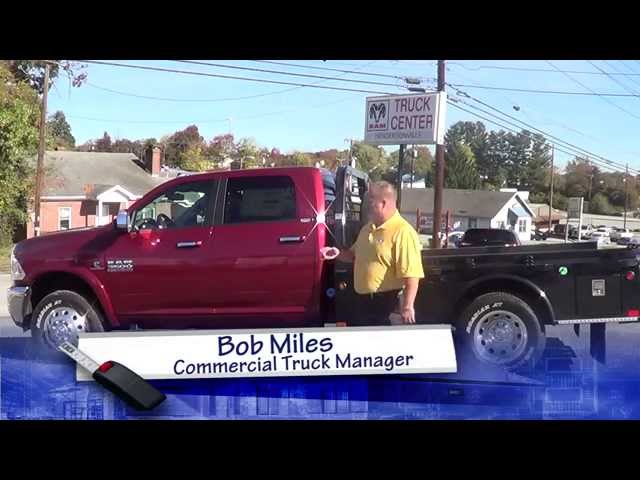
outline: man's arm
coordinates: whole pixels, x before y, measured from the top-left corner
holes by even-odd
[[[419,283],[419,278],[411,277],[403,278],[404,288],[401,309],[401,315],[404,323],[415,323],[415,314],[414,305]]]
[[[336,258],[336,260],[347,263],[351,263],[353,262],[355,257],[354,252],[350,249],[345,249],[340,251],[340,253]]]

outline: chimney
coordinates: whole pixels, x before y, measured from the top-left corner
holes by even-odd
[[[156,146],[149,146],[145,153],[145,167],[149,173],[153,176],[158,176],[160,172],[161,167],[161,163],[162,151],[160,147]]]

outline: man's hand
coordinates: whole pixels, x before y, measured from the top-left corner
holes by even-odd
[[[411,307],[406,307],[402,309],[401,314],[402,322],[405,324],[414,324],[416,323],[415,318],[415,310]]]
[[[323,247],[320,249],[320,253],[323,259],[328,260],[333,260],[339,256],[340,252],[339,248],[333,247]]]

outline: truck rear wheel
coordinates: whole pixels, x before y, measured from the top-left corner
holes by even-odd
[[[58,346],[66,340],[77,346],[79,333],[84,332],[97,332],[104,331],[102,316],[99,310],[83,296],[70,290],[59,290],[45,296],[33,310],[31,331],[37,347],[44,347],[50,351],[57,350]]]
[[[522,299],[512,294],[503,292],[491,292],[478,297],[464,310],[456,329],[456,335],[466,350],[470,350],[476,359],[491,365],[504,367],[513,370],[529,362],[535,364],[542,354],[546,341],[542,327],[536,315],[529,305]]]

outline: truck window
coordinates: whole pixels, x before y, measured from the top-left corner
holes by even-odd
[[[296,218],[297,214],[296,210],[295,187],[290,177],[284,176],[263,176],[255,177],[229,178],[225,201],[224,216],[224,224],[272,221],[291,220]]]
[[[172,228],[204,226],[209,222],[207,220],[213,182],[209,181],[202,181],[182,184],[160,194],[144,206],[135,212],[133,222],[133,230],[161,228]]]

